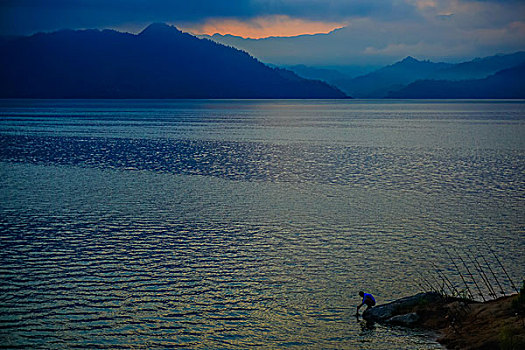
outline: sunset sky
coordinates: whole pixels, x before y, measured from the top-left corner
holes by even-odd
[[[306,55],[308,63],[322,64],[322,56],[328,64],[346,64],[371,60],[377,63],[386,62],[409,55],[424,59],[458,60],[499,53],[506,53],[525,49],[525,1],[515,0],[275,0],[237,0],[233,1],[203,0],[182,1],[174,0],[5,0],[0,2],[0,35],[26,35],[41,31],[52,31],[60,29],[107,28],[136,33],[152,22],[165,22],[176,26],[185,31],[197,34],[231,34],[245,38],[286,37],[306,34],[333,33],[317,47],[318,58],[314,60],[315,53],[310,57],[313,43],[292,43],[293,51],[282,47],[267,45],[264,59],[278,63],[296,62],[301,63],[297,58]]]
[[[242,19],[233,19],[215,18],[209,19],[201,23],[187,25],[182,27],[185,31],[197,34],[209,34],[207,35],[220,34],[224,35],[228,34],[247,38],[257,39],[271,37],[285,37],[309,34],[329,33],[335,29],[341,28],[345,26],[345,21],[334,22],[291,17],[287,15],[270,15],[268,16],[255,17],[246,20]]]

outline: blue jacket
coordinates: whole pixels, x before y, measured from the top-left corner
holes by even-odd
[[[370,299],[375,303],[376,302],[375,299],[372,294],[366,293],[365,292],[363,298],[362,303],[366,303],[365,302],[367,298]]]

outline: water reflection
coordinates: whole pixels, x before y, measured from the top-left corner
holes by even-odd
[[[280,145],[249,142],[189,141],[183,140],[175,141],[157,140],[22,136],[0,135],[0,159],[9,162],[28,162],[38,164],[70,165],[129,170],[146,170],[179,174],[211,176],[246,181],[265,181],[295,183],[326,183],[336,185],[350,185],[364,187],[376,187],[401,191],[434,192],[438,191],[455,192],[467,195],[485,195],[523,198],[525,189],[523,185],[525,169],[522,151],[507,150],[503,158],[500,151],[486,150],[481,153],[472,154],[468,151],[436,150],[432,152],[414,150],[333,146],[302,144]]]
[[[373,338],[375,334],[376,326],[374,322],[369,321],[361,319],[361,320],[358,319],[360,330],[359,335],[358,333],[359,339],[359,341],[363,343],[368,343],[372,341],[371,339]]]

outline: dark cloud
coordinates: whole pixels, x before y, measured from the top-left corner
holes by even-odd
[[[358,62],[366,63],[376,59],[378,64],[409,55],[425,58],[450,60],[460,57],[484,56],[498,52],[509,52],[524,48],[525,28],[525,2],[521,0],[355,0],[0,0],[0,34],[29,34],[40,31],[52,31],[65,28],[111,28],[136,32],[153,22],[164,22],[187,28],[203,23],[210,19],[233,19],[247,22],[256,17],[278,15],[317,21],[345,23],[347,27],[329,36],[322,36],[312,41],[276,42],[264,41],[246,49],[255,55],[270,62],[293,63],[309,60],[312,64]]]
[[[387,19],[405,18],[414,16],[416,13],[413,6],[403,1],[365,0],[292,0],[288,1],[254,1],[253,3],[258,5],[258,11],[270,14],[281,14],[319,20],[338,20],[356,17],[373,17]]]
[[[246,17],[256,15],[256,10],[248,0],[226,1],[196,0],[186,1],[168,0],[32,0],[21,0],[17,1],[0,1],[0,11],[1,19],[0,32],[21,33],[26,34],[31,32],[53,30],[63,28],[108,27],[117,27],[122,24],[159,22],[198,21],[204,18],[229,16],[236,17]]]
[[[280,15],[326,21],[333,21],[356,17],[376,17],[384,20],[407,19],[417,15],[414,7],[403,1],[361,0],[240,0],[229,1],[209,0],[30,0],[0,1],[0,33],[27,34],[33,32],[54,30],[63,28],[116,27],[135,24],[141,25],[153,22],[166,22],[175,23],[202,22],[209,18],[230,18],[245,19],[259,16]]]

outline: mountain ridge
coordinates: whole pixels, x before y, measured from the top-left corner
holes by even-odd
[[[476,79],[485,78],[502,70],[511,68],[525,62],[525,51],[519,51],[511,54],[500,54],[479,58],[464,62],[458,63],[450,67],[437,72],[436,76],[431,77],[442,80],[455,80]]]
[[[291,36],[270,36],[259,38],[242,37],[242,36],[230,34],[224,34],[216,33],[212,35],[206,34],[195,35],[200,38],[204,38],[212,40],[217,40],[220,44],[222,39],[228,39],[254,41],[266,41],[276,39],[282,39],[286,40],[290,39],[301,38],[316,37],[325,36],[338,32],[345,27],[339,27],[341,28],[336,28],[326,33],[304,34],[295,35]]]
[[[345,94],[324,82],[304,79],[292,73],[270,68],[243,51],[185,33],[175,27],[160,23],[153,23],[138,34],[123,33],[112,30],[65,30],[49,33],[41,33],[2,42],[0,62],[0,97],[25,98],[347,98]]]
[[[337,87],[356,98],[388,98],[405,96],[396,92],[401,91],[410,86],[410,94],[406,96],[416,96],[414,89],[427,87],[435,91],[435,95],[427,94],[425,98],[449,98],[440,96],[452,96],[430,87],[430,81],[446,81],[451,83],[439,83],[446,89],[455,90],[452,83],[456,82],[466,88],[471,85],[474,89],[475,83],[467,84],[463,82],[467,80],[480,80],[485,79],[504,70],[514,68],[525,62],[525,51],[520,51],[509,54],[500,54],[479,58],[459,63],[434,62],[427,60],[419,60],[411,56],[405,58],[392,64],[379,68],[369,73],[346,79],[343,74],[337,75],[337,70],[328,71],[311,67],[299,66],[289,66],[289,68],[301,75],[302,71],[306,75],[325,81]],[[509,98],[520,94],[498,85],[497,88],[508,93]],[[513,77],[506,75],[502,76],[509,79],[509,84],[514,84]],[[495,92],[492,96],[507,96]],[[485,91],[484,95],[491,95]],[[469,95],[465,92],[460,95]],[[482,87],[476,87],[479,91]]]
[[[514,67],[502,70],[485,78],[455,81],[445,80],[419,80],[408,85],[397,91],[390,93],[386,98],[419,99],[437,98],[444,99],[525,99],[525,63]]]
[[[352,94],[352,96],[359,98],[381,98],[386,97],[388,93],[416,80],[422,76],[426,76],[449,65],[446,63],[436,63],[428,61],[421,61],[409,56],[395,63],[376,70],[370,73],[347,80],[339,80],[332,82],[337,86],[347,93]]]

